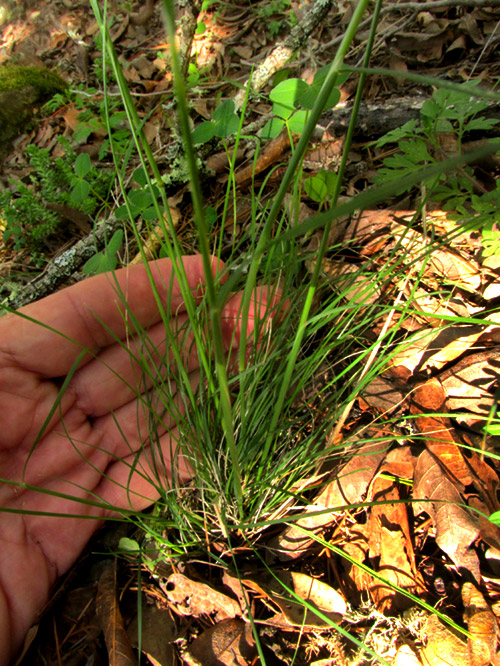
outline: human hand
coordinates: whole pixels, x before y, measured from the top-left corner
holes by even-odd
[[[156,499],[155,482],[148,479],[147,417],[137,403],[140,383],[134,359],[115,339],[125,340],[127,333],[125,310],[116,290],[117,283],[125,296],[127,307],[160,350],[166,335],[144,265],[116,271],[112,280],[107,273],[76,284],[19,310],[32,320],[12,314],[0,318],[0,480],[0,581],[0,665],[7,664],[21,645],[25,634],[48,599],[54,581],[71,566],[103,518],[113,514],[109,506],[142,510]],[[186,322],[185,306],[168,258],[149,264],[161,299],[170,309],[175,331]],[[226,305],[222,314],[224,343],[227,350],[239,335],[238,313],[241,296],[235,295]],[[248,324],[248,336],[252,333],[255,319],[270,316],[278,297],[271,298],[261,289],[251,307]],[[200,256],[182,258],[190,288],[195,292],[204,281]],[[176,444],[175,423],[167,423],[159,441],[167,465]],[[37,437],[58,398],[62,383],[83,348],[89,350],[68,382],[58,405],[38,442]],[[196,376],[198,356],[193,346],[185,359],[187,370]],[[181,481],[189,478],[189,466],[181,460],[177,471]],[[125,346],[134,347],[134,340],[127,337]],[[130,474],[134,463],[139,472]],[[143,464],[137,466],[138,451]]]

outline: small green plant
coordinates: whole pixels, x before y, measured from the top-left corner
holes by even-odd
[[[235,111],[235,105],[233,99],[226,99],[214,110],[212,120],[203,122],[198,125],[193,132],[192,137],[194,144],[206,143],[214,137],[222,138],[226,138],[236,133],[239,126],[239,118]]]
[[[94,275],[115,269],[118,263],[118,259],[117,254],[123,241],[123,230],[118,229],[113,235],[106,247],[103,251],[98,252],[85,263],[82,269],[83,274]]]
[[[420,112],[420,123],[416,120],[411,120],[399,128],[389,132],[373,144],[377,148],[396,143],[399,152],[384,159],[383,164],[373,179],[375,183],[394,183],[396,194],[402,194],[406,188],[397,186],[402,179],[428,165],[437,163],[442,157],[440,137],[445,134],[453,136],[453,144],[457,152],[461,152],[464,135],[474,131],[489,131],[498,124],[499,120],[479,116],[487,107],[487,102],[471,94],[471,84],[462,86],[463,91],[441,88],[434,92],[431,99],[424,103]],[[475,194],[475,180],[472,167],[466,166],[455,172],[439,174],[424,182],[428,199],[437,202],[447,211],[452,211],[458,223],[467,223],[470,228],[481,229],[485,257],[500,252],[500,233],[497,227],[499,221],[500,191],[498,184],[494,190],[479,195]],[[472,85],[480,93],[476,81]]]
[[[3,241],[12,242],[16,250],[34,251],[43,253],[47,238],[59,229],[61,218],[50,204],[70,206],[88,215],[93,215],[100,206],[105,202],[113,176],[92,166],[89,155],[83,153],[78,156],[66,141],[64,156],[53,159],[48,150],[31,145],[26,148],[31,168],[30,184],[19,181],[11,181],[12,191],[0,191],[0,214],[4,223]]]
[[[316,72],[312,84],[307,83],[301,79],[293,78],[284,80],[277,84],[270,92],[270,99],[273,103],[272,111],[274,115],[266,124],[261,132],[261,138],[265,140],[277,137],[285,125],[290,133],[301,134],[308,119],[309,112],[313,107],[322,86],[328,73],[328,67],[324,67]],[[336,106],[340,100],[341,96],[339,88],[335,87],[331,91],[323,110],[330,109]],[[338,76],[335,86],[340,86],[346,80],[348,75]]]
[[[308,120],[309,112],[313,107],[319,92],[328,73],[328,66],[317,71],[312,84],[308,84],[301,79],[293,78],[284,80],[273,87],[269,96],[273,104],[272,110],[274,117],[269,120],[261,131],[260,137],[264,140],[276,138],[285,125],[289,132],[297,135],[301,134]],[[192,139],[195,144],[205,143],[215,137],[224,138],[234,135],[238,131],[240,119],[236,112],[234,102],[231,98],[221,102],[213,113],[212,120],[204,121],[195,128],[192,134]],[[340,92],[339,88],[333,88],[323,109],[333,108],[340,101]],[[338,77],[337,85],[341,85],[347,78],[347,74]]]
[[[291,0],[272,0],[269,2],[263,3],[259,5],[257,12],[260,17],[265,20],[269,33],[271,37],[275,36],[284,29],[293,27],[298,22],[295,13],[291,9]]]
[[[304,182],[304,189],[309,198],[321,205],[325,204],[334,196],[337,185],[337,173],[330,171],[323,170],[307,178]]]

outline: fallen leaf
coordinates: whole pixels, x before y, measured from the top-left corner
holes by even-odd
[[[427,449],[420,454],[416,465],[413,492],[413,500],[431,500],[420,504],[420,509],[425,511],[432,517],[436,530],[436,543],[451,559],[458,568],[463,567],[472,573],[476,580],[480,580],[479,561],[477,555],[470,547],[480,534],[476,519],[462,506],[463,500],[460,494],[435,457]]]
[[[443,417],[434,417],[431,413],[442,413],[445,408],[445,393],[441,384],[438,379],[434,378],[417,387],[411,396],[411,411],[416,417],[415,422],[419,431],[426,435],[425,441],[427,449],[433,453],[450,475],[464,487],[472,483],[472,478],[468,464],[454,439],[454,434],[449,420]]]
[[[435,249],[430,256],[430,264],[434,272],[442,278],[455,285],[474,292],[479,290],[481,285],[481,273],[479,265],[475,262],[464,258],[458,254],[447,250],[439,249]]]
[[[251,625],[240,619],[233,618],[222,621],[202,632],[189,647],[189,654],[203,666],[246,666],[256,658],[257,653]]]
[[[412,480],[414,475],[414,470],[417,458],[412,451],[411,446],[402,446],[392,449],[388,452],[379,469],[379,473],[386,472],[400,478]]]
[[[97,615],[101,624],[108,653],[110,666],[135,666],[137,662],[137,657],[134,653],[128,637],[120,610],[116,593],[116,563],[107,565],[99,579],[96,603]]]
[[[174,666],[177,662],[173,645],[177,631],[176,624],[168,610],[161,610],[153,605],[143,604],[141,612],[141,637],[140,635],[142,653],[145,654],[153,666]],[[138,636],[139,626],[138,617],[135,617],[127,628],[127,633],[133,646],[138,648]]]
[[[498,641],[498,626],[497,621],[491,609],[481,593],[473,583],[465,582],[462,588],[462,598],[464,605],[464,618],[467,623],[470,635],[468,639],[468,645],[470,657],[470,666],[488,666],[488,664],[496,662],[497,647]]]
[[[347,611],[347,605],[342,595],[329,585],[320,580],[298,572],[276,571],[273,576],[267,576],[256,583],[250,578],[245,577],[244,582],[266,596],[271,601],[282,611],[268,622],[274,626],[291,627],[301,627],[326,628],[331,626],[331,622],[338,623]],[[311,609],[306,607],[300,600],[306,602]],[[318,611],[323,617],[319,616],[314,610]]]
[[[363,501],[369,486],[379,465],[385,457],[387,446],[385,442],[369,442],[353,453],[352,457],[341,470],[334,473],[324,489],[306,510],[308,513],[323,512],[318,515],[313,515],[298,519],[290,526],[284,529],[282,533],[270,541],[268,545],[281,561],[292,560],[302,555],[310,546],[313,542],[313,538],[304,534],[304,530],[317,533],[335,520],[335,512],[327,509],[339,510],[350,504]],[[374,434],[370,431],[366,435]]]
[[[380,612],[388,611],[393,612],[407,609],[413,602],[396,590],[393,585],[419,595],[426,591],[423,580],[417,571],[406,506],[402,503],[391,503],[391,500],[401,500],[396,483],[379,475],[375,481],[372,495],[374,501],[384,503],[371,506],[367,528],[370,561],[374,563],[373,568],[386,580],[387,584],[377,579],[372,579],[369,586],[370,593]]]
[[[168,600],[179,614],[197,617],[201,615],[213,615],[216,620],[221,620],[241,615],[241,608],[236,601],[206,584],[192,580],[182,574],[177,573],[170,575],[166,581],[160,581],[160,586],[163,590]]]
[[[498,377],[500,373],[500,348],[496,347],[485,351],[472,354],[462,359],[453,367],[439,377],[441,383],[446,394],[446,404],[447,410],[467,410],[477,414],[489,415],[494,402],[494,386],[498,381]]]
[[[392,383],[384,377],[378,376],[369,383],[363,390],[359,397],[368,404],[368,406],[382,414],[387,414],[397,409],[405,406],[405,400],[401,391],[394,387]]]
[[[465,643],[453,633],[434,615],[430,615],[426,622],[424,633],[427,639],[427,645],[418,653],[423,666],[470,666],[469,655],[467,647]]]
[[[393,666],[422,666],[420,661],[414,652],[409,645],[403,644],[398,649],[394,658]]]

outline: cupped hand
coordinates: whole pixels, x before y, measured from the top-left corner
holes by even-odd
[[[149,448],[146,411],[141,408],[140,391],[149,391],[133,355],[140,343],[130,333],[130,313],[147,332],[158,353],[165,351],[165,328],[144,266],[134,266],[111,274],[103,274],[77,284],[21,309],[23,316],[11,314],[0,317],[0,555],[0,664],[7,664],[19,648],[26,633],[46,601],[56,579],[70,567],[104,517],[111,514],[109,506],[141,510],[157,499],[155,474],[149,474]],[[185,304],[168,258],[149,264],[160,300],[170,309],[173,335],[186,324]],[[239,339],[241,295],[234,295],[222,313],[224,346],[228,349]],[[253,331],[255,320],[273,316],[277,296],[269,299],[264,289],[256,294],[249,314],[248,335]],[[167,477],[171,473],[169,462],[176,447],[176,423],[166,422],[159,438]],[[190,288],[196,296],[204,282],[201,257],[189,256],[182,259]],[[187,345],[186,370],[196,378],[198,358],[194,345]],[[189,466],[180,459],[176,472],[182,481],[189,477]],[[70,372],[70,378],[63,392],[60,387]],[[75,361],[84,350],[89,350],[82,355],[75,371]]]

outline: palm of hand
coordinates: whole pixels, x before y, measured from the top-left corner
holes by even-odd
[[[50,326],[52,330],[13,314],[0,318],[0,411],[2,422],[0,433],[0,504],[5,510],[0,517],[0,664],[8,662],[11,649],[18,649],[27,630],[44,604],[57,577],[71,566],[104,516],[112,514],[110,507],[142,509],[155,500],[154,485],[147,479],[147,418],[137,404],[137,373],[130,356],[114,339],[124,337],[124,319],[119,307],[115,286],[104,274],[23,308],[24,315]],[[160,346],[165,335],[163,324],[155,323],[156,304],[143,266],[116,273],[129,306],[155,343]],[[71,378],[49,423],[45,422],[58,397],[62,378],[69,372],[82,348],[92,349]],[[171,267],[167,259],[155,263],[155,281],[160,295],[165,297],[171,281]],[[191,288],[195,289],[204,280],[200,257],[185,257],[184,264]],[[239,298],[235,297],[226,307],[225,338],[230,342],[236,325]],[[168,467],[169,452],[175,447],[175,423],[167,423],[159,441]],[[182,297],[174,280],[170,297],[171,307],[177,321],[184,321]],[[140,450],[142,459],[141,473],[130,476],[130,466]],[[197,356],[195,352],[186,361],[188,371],[196,374]],[[190,474],[186,465],[178,470],[183,478]],[[36,440],[44,424],[43,436]],[[84,521],[76,516],[93,517]]]

